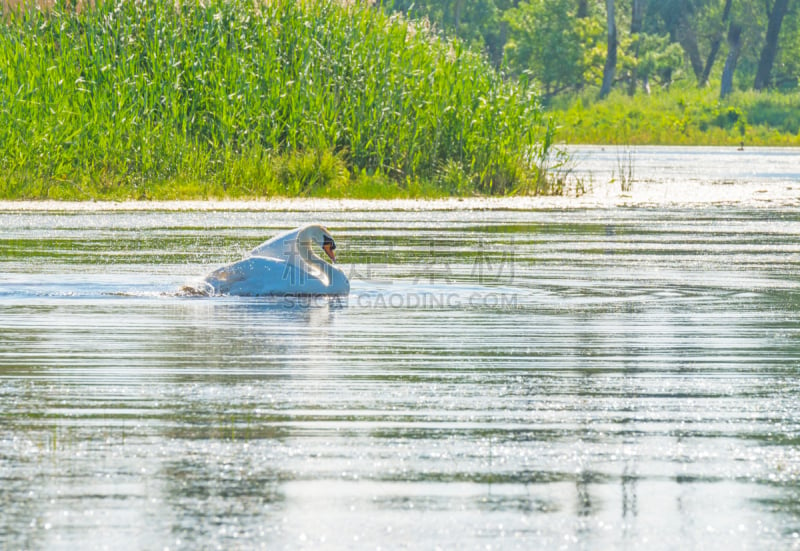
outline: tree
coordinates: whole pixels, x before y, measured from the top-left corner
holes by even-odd
[[[732,4],[732,0],[725,0],[721,21],[721,25],[714,35],[711,44],[710,51],[708,56],[700,79],[698,84],[702,87],[707,84],[710,74],[721,44],[725,25],[727,22],[730,15]]]
[[[667,32],[672,40],[680,45],[688,58],[693,72],[699,81],[703,68],[698,41],[698,35],[692,22],[697,19],[697,12],[701,0],[648,0],[647,12],[652,15],[645,28],[648,33],[660,35]]]
[[[723,99],[733,91],[733,77],[741,50],[741,42],[742,26],[735,22],[731,22],[728,33],[728,37],[729,51],[723,71],[720,90],[720,99]]]
[[[788,0],[775,0],[770,14],[765,42],[761,52],[754,84],[754,89],[759,90],[766,88],[769,84],[771,70],[777,53],[778,45],[778,39],[782,23],[788,7]]]
[[[639,57],[623,56],[622,60],[623,64],[630,64],[632,73],[636,80],[642,82],[644,90],[648,93],[650,92],[650,79],[654,78],[663,85],[668,85],[674,71],[680,67],[684,61],[682,49],[678,43],[670,42],[669,35],[659,35],[643,33],[637,38]]]
[[[707,85],[710,79],[719,78],[720,64],[727,63],[726,83],[732,87],[734,77],[759,89],[769,86],[797,87],[800,82],[800,0],[579,0],[385,0],[374,3],[384,9],[404,12],[410,17],[425,17],[445,36],[459,38],[473,48],[483,50],[496,66],[506,65],[513,73],[526,71],[535,77],[550,95],[565,90],[578,90],[587,85],[601,86],[600,96],[604,97],[622,80],[630,94],[647,85],[647,76],[665,85],[693,74],[699,87]],[[726,35],[737,40],[728,43],[737,47],[725,57]],[[676,47],[681,50],[680,62],[676,63]],[[670,48],[655,51],[657,44]],[[731,28],[731,21],[737,21],[736,29]]]
[[[617,58],[617,33],[615,19],[614,0],[606,0],[607,22],[607,31],[608,35],[606,60],[603,72],[603,80],[599,96],[601,99],[607,97],[613,84],[615,74]]]
[[[509,40],[506,45],[506,61],[516,73],[528,72],[543,86],[546,97],[567,89],[575,89],[581,87],[583,80],[583,55],[581,39],[574,19],[573,0],[531,0],[527,2],[521,2],[518,7],[507,11],[504,17],[508,23]]]
[[[782,89],[797,89],[800,82],[800,2],[790,2],[789,9],[784,19],[781,30],[777,57],[773,66],[771,74],[771,84]]]
[[[678,41],[688,55],[692,69],[698,81],[702,80],[703,64],[701,58],[697,39],[697,35],[693,27],[686,11],[682,10],[680,14],[676,30],[676,34]]]

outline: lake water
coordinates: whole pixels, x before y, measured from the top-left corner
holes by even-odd
[[[4,205],[0,219],[0,549],[610,549],[800,549],[800,213],[793,207],[731,206],[583,209],[484,208],[468,201],[454,207],[392,210],[385,202],[348,211],[323,206],[274,209],[258,204],[183,210],[102,205],[36,207]],[[190,298],[174,294],[180,286],[241,254],[279,231],[311,221],[323,221],[336,237],[341,265],[352,279],[348,299]]]

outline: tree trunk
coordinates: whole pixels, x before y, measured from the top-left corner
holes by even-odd
[[[578,6],[576,14],[576,17],[580,19],[588,17],[588,0],[578,0]]]
[[[606,0],[608,32],[607,55],[603,73],[603,80],[599,96],[601,99],[606,97],[610,92],[613,82],[615,74],[617,58],[617,36],[614,9],[614,0]]]
[[[778,43],[778,39],[783,19],[787,11],[788,5],[788,0],[775,0],[769,19],[765,43],[761,53],[754,85],[754,89],[759,90],[766,88],[769,84],[771,70],[777,53]]]
[[[742,29],[739,24],[731,22],[728,33],[729,53],[727,57],[722,76],[720,92],[720,99],[724,98],[733,91],[733,77],[741,48],[741,35]]]
[[[630,31],[631,35],[636,37],[633,51],[634,59],[638,61],[640,48],[640,37],[636,36],[641,33],[644,8],[644,0],[632,0],[631,24]],[[629,76],[628,89],[628,94],[632,95],[635,93],[637,81],[638,81],[636,67],[634,68]]]
[[[631,32],[632,34],[636,34],[642,32],[642,25],[644,13],[644,0],[632,0]]]
[[[704,67],[700,56],[696,34],[685,12],[682,12],[680,18],[676,31],[678,41],[688,56],[694,73],[699,83],[701,79]]]
[[[708,82],[708,80],[722,41],[723,31],[729,17],[732,5],[732,0],[725,0],[725,3],[721,20],[722,24],[719,30],[714,37],[711,44],[711,48],[703,70],[702,77],[699,83],[700,87],[704,87]]]

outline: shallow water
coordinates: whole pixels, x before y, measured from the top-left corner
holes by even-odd
[[[102,210],[0,213],[0,548],[168,549],[332,549],[735,548],[790,548],[800,546],[800,216],[795,209],[655,209],[300,212]],[[353,282],[348,299],[188,298],[174,295],[178,288],[280,231],[313,220],[325,222],[337,239],[339,259]]]
[[[570,173],[567,179],[578,183],[577,187],[585,192],[585,199],[603,204],[694,206],[711,205],[800,207],[800,148],[730,147],[662,146],[612,146],[574,146],[567,149],[571,160],[560,171]]]

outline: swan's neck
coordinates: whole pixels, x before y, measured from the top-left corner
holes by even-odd
[[[335,268],[326,262],[312,251],[310,247],[310,243],[298,242],[298,255],[300,260],[305,266],[307,272],[311,275],[323,281],[325,285],[330,285],[331,281],[331,273]]]

